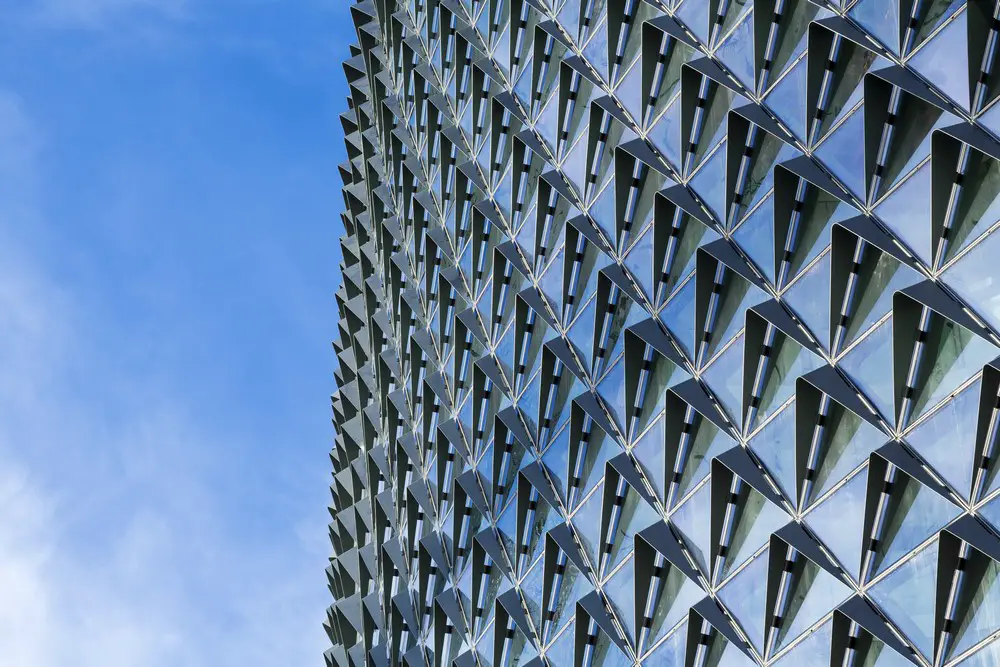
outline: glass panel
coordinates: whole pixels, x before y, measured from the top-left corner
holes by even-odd
[[[741,333],[736,339],[703,373],[702,378],[709,386],[716,398],[726,411],[732,421],[738,422],[738,417],[741,413],[742,380],[743,364],[743,334]]]
[[[618,620],[629,637],[634,637],[635,627],[635,590],[634,563],[630,560],[614,573],[608,581],[602,587],[610,600]]]
[[[575,630],[575,621],[571,621],[563,632],[551,644],[545,654],[549,664],[554,666],[563,665],[569,665],[574,664]]]
[[[821,259],[812,265],[798,277],[794,283],[782,294],[782,299],[805,324],[824,350],[829,348],[830,314],[830,305],[829,301],[831,272],[830,267],[832,253],[826,252]]]
[[[739,24],[716,51],[716,56],[726,67],[735,78],[747,88],[752,90],[756,89],[754,79],[753,14],[748,14],[747,18]],[[746,0],[735,0],[729,5],[744,4]],[[736,7],[730,6],[729,13],[737,12]]]
[[[952,266],[944,272],[944,279],[950,287],[974,309],[980,317],[996,329],[1000,327],[1000,276],[996,271],[996,259],[1000,254],[1000,234],[992,233]]]
[[[967,658],[956,664],[956,667],[994,667],[1000,663],[1000,641],[995,640]]]
[[[662,413],[656,418],[654,423],[640,438],[632,450],[632,454],[638,462],[646,480],[650,483],[657,498],[664,502],[666,491],[666,468],[664,444],[665,439],[664,428],[664,417]]]
[[[930,186],[930,161],[926,161],[915,173],[910,176],[896,189],[877,205],[875,212],[888,228],[928,265],[931,261]]]
[[[906,441],[963,497],[967,497],[971,492],[981,380],[976,381],[947,403],[940,409],[906,435]]]
[[[898,473],[893,488],[890,504],[890,514],[880,540],[876,572],[882,572],[940,529],[959,514],[959,509],[941,496],[904,474]]]
[[[685,664],[685,658],[687,634],[687,620],[674,631],[667,640],[658,645],[641,663],[644,667],[673,667]]]
[[[857,109],[839,126],[824,141],[816,150],[815,154],[840,181],[855,195],[864,198],[865,188],[864,137],[864,116],[863,107]],[[868,2],[882,2],[882,0],[868,0]]]
[[[751,438],[749,445],[774,479],[786,498],[792,498],[796,487],[795,468],[795,404],[791,403],[785,408]]]
[[[695,175],[691,177],[690,186],[712,213],[717,221],[725,220],[726,182],[726,143],[722,142],[719,147],[704,163]]]
[[[670,523],[674,525],[683,536],[688,549],[692,553],[704,573],[708,571],[708,557],[711,552],[710,547],[711,536],[710,523],[705,518],[710,516],[711,499],[710,482],[705,482],[698,490],[673,512],[670,518]]]
[[[933,641],[935,616],[934,611],[936,588],[936,575],[938,556],[938,542],[935,541],[869,590],[869,595],[925,657],[931,656],[934,648]]]
[[[764,202],[749,214],[733,233],[733,238],[773,285],[775,279],[774,236],[773,219],[774,215],[772,195],[768,195]]]
[[[970,104],[969,89],[969,60],[968,30],[966,18],[968,12],[964,12],[936,35],[909,59],[907,64],[922,75],[960,107],[968,109]],[[937,0],[923,14],[925,21],[923,31],[931,28],[949,8],[954,11],[961,3],[950,0]]]
[[[766,99],[765,104],[799,140],[804,141],[806,128],[806,113],[801,101],[806,99],[807,72],[807,59],[803,56],[771,89]]]
[[[892,322],[891,318],[882,323],[843,357],[840,361],[840,366],[860,388],[868,399],[886,419],[892,421],[891,417],[894,413],[893,405],[892,334]]]
[[[625,361],[620,356],[598,385],[598,393],[611,414],[615,424],[621,432],[625,433],[625,420],[627,415],[631,414],[632,406],[626,406],[625,383]]]
[[[743,628],[759,654],[762,653],[765,625],[766,588],[768,565],[768,549],[765,549],[719,591],[719,597]]]
[[[660,313],[660,319],[686,355],[688,359],[692,358],[695,347],[695,315],[696,282],[693,278],[685,282],[681,288],[676,291]]]
[[[843,486],[806,515],[805,522],[842,565],[852,578],[857,580],[860,572],[862,548],[864,541],[864,526],[866,495],[868,478],[867,468],[860,471]]]
[[[863,28],[874,36],[894,54],[899,55],[899,28],[898,3],[881,0],[859,0],[849,12],[849,16],[855,20]]]
[[[578,508],[572,519],[572,523],[579,540],[590,560],[592,566],[598,562],[598,556],[602,541],[601,532],[603,481],[603,477],[601,483],[597,485],[596,490]]]
[[[829,665],[832,639],[832,622],[827,621],[785,655],[773,663],[776,667],[805,667],[815,665],[825,667]]]

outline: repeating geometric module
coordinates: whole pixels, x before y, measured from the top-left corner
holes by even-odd
[[[326,619],[328,667],[597,667],[658,666],[985,667],[1000,664],[1000,176],[1000,4],[989,0],[370,0],[350,5],[358,39],[344,65],[350,92],[343,123],[349,160],[340,167],[345,208],[335,395],[329,584],[334,600]]]

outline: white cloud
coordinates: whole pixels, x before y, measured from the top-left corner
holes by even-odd
[[[247,666],[320,662],[323,648],[320,608],[313,603],[323,593],[322,558],[314,554],[315,569],[302,568],[304,547],[297,539],[294,524],[266,545],[246,545],[235,522],[250,518],[231,513],[217,481],[233,482],[213,453],[223,448],[223,435],[193,416],[183,394],[110,358],[101,358],[102,316],[74,285],[59,279],[22,230],[26,222],[43,219],[44,131],[33,123],[22,99],[0,90],[0,184],[0,225],[0,600],[0,665],[7,667],[113,667],[239,664]],[[315,531],[322,535],[322,507],[316,507]]]

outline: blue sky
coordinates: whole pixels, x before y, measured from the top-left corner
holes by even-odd
[[[332,376],[340,197],[336,165],[344,158],[338,118],[346,92],[340,63],[354,37],[345,0],[0,0],[0,597],[0,664],[30,667],[159,667],[319,665],[327,641],[320,626],[328,600],[325,579]]]

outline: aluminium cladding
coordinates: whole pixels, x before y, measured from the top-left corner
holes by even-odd
[[[345,205],[334,418],[329,633],[329,667],[465,667],[783,666],[866,667],[1000,665],[1000,479],[996,444],[1000,383],[1000,121],[997,8],[992,0],[371,0],[349,6],[358,37],[344,66],[351,91],[343,124],[349,160],[340,167]]]

